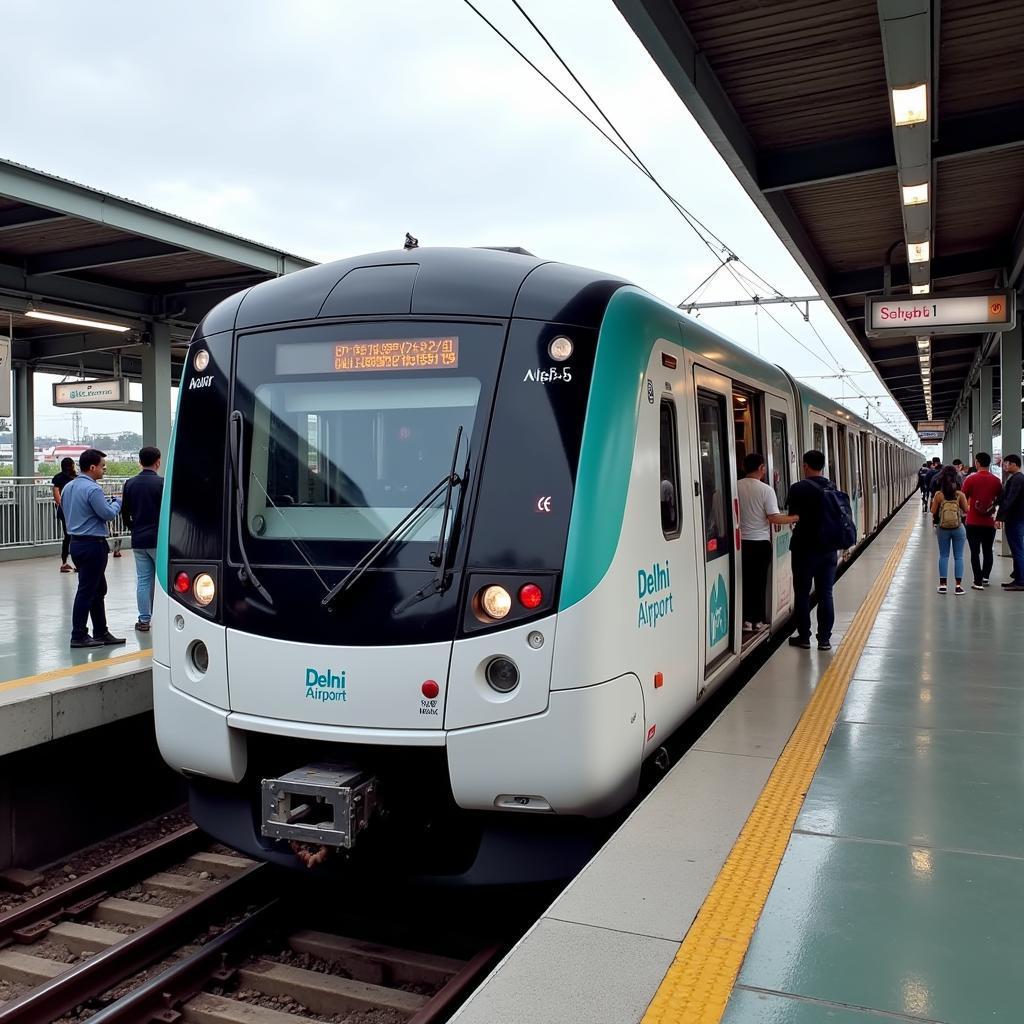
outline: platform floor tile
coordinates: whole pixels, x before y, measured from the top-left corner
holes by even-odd
[[[1019,949],[1024,888],[1024,860],[796,834],[792,837],[738,980],[743,986],[948,1024],[1019,1024],[1021,1013]]]
[[[836,726],[798,818],[796,831],[914,844],[1024,858],[1024,820],[1018,810],[1024,805],[1024,776],[1009,767],[1024,765],[1024,736],[907,728],[841,722]]]
[[[451,1024],[622,1024],[639,1020],[678,948],[678,941],[651,938],[544,918],[536,925],[509,957],[451,1020]]]
[[[631,816],[629,828],[620,829],[603,848],[599,857],[561,894],[546,914],[551,918],[641,935],[681,941],[696,915],[775,763],[772,759],[693,750]],[[680,819],[688,824],[685,829],[678,828]]]
[[[1018,687],[986,684],[974,678],[959,685],[940,685],[907,677],[883,682],[855,678],[851,683],[841,717],[846,722],[886,725],[905,728],[927,728],[999,733],[1024,736],[1024,704]]]
[[[816,1002],[737,988],[733,993],[721,1024],[894,1024],[898,1022],[905,1024],[907,1017],[894,1017]]]
[[[915,649],[907,649],[907,638],[917,636],[916,627],[902,622],[899,627],[903,636],[903,644],[900,648],[870,646],[866,648],[854,674],[854,678],[880,680],[916,679],[922,681],[947,681],[957,685],[966,685],[969,680],[978,679],[983,682],[1024,688],[1024,661],[1019,651],[1012,648],[1010,639],[1004,634],[998,643],[994,642],[985,649],[984,657],[980,658],[977,650],[954,649],[938,651],[923,644]],[[962,630],[958,635],[967,637],[970,631],[966,625],[958,624]],[[1009,593],[1006,598],[1017,596]]]

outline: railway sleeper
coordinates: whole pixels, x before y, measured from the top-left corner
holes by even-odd
[[[97,952],[110,947],[125,939],[125,934],[95,925],[66,921],[56,925],[49,931],[49,937],[67,947],[72,953],[79,954]]]
[[[143,890],[149,892],[160,892],[189,897],[205,894],[219,883],[213,880],[195,879],[180,875],[164,872],[159,872],[143,880],[142,885]]]
[[[111,897],[101,901],[92,912],[91,920],[101,923],[110,923],[142,927],[155,923],[170,912],[169,908],[116,897]]]
[[[283,1012],[240,1001],[206,993],[202,993],[191,999],[184,1007],[183,1018],[187,1024],[317,1024],[312,1018]]]
[[[395,985],[424,982],[441,986],[464,967],[464,961],[411,950],[405,950],[312,930],[300,930],[290,935],[287,941],[292,951],[308,954],[342,967],[355,979],[379,985]]]
[[[0,979],[13,983],[32,986],[37,986],[49,981],[68,970],[69,966],[51,959],[19,952],[10,948],[0,950]]]
[[[195,871],[205,871],[216,878],[235,877],[253,866],[258,862],[248,858],[211,852],[199,852],[189,857],[185,862],[186,866]]]
[[[340,1009],[362,1010],[375,1009],[387,1009],[411,1016],[427,1002],[426,996],[329,974],[321,973],[258,959],[238,969],[237,974],[240,986],[273,996],[290,996],[315,1013],[325,1014],[336,1013]]]

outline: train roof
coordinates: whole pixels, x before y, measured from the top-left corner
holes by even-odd
[[[630,282],[614,276],[507,250],[433,247],[391,251],[349,258],[299,271],[255,286],[222,302],[209,313],[202,325],[203,334],[257,328],[282,323],[361,315],[471,316],[506,319],[512,317],[543,320],[588,327],[599,327],[610,294]]]

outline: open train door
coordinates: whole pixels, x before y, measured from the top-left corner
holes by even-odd
[[[796,447],[795,419],[787,401],[770,394],[764,397],[770,442],[768,453],[769,473],[766,482],[773,487],[781,510],[785,510],[790,485],[800,478]],[[793,525],[772,525],[772,545],[773,551],[769,584],[769,621],[773,630],[787,620],[793,608],[794,596],[790,549]]]
[[[703,550],[705,570],[704,603],[704,673],[698,688],[703,689],[711,678],[737,657],[740,647],[740,623],[737,563],[739,543],[739,515],[735,476],[735,443],[732,410],[732,384],[729,379],[698,366],[694,366],[697,443],[691,448],[695,486],[695,519],[699,545]]]

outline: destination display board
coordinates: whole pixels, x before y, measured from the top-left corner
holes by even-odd
[[[923,421],[918,423],[917,430],[920,440],[925,443],[940,442],[944,436],[944,421]]]
[[[450,336],[397,339],[371,339],[340,342],[283,344],[278,347],[276,354],[276,371],[278,375],[331,373],[348,373],[394,371],[425,371],[455,369],[459,364],[459,337]]]
[[[80,381],[53,384],[53,405],[58,406],[86,406],[98,403],[119,403],[123,401],[123,381],[119,379],[110,379],[106,380]]]
[[[933,296],[920,296],[911,298],[867,297],[865,305],[865,332],[870,337],[1001,332],[1014,328],[1016,319],[1015,293],[1011,291],[991,291],[982,294]]]

